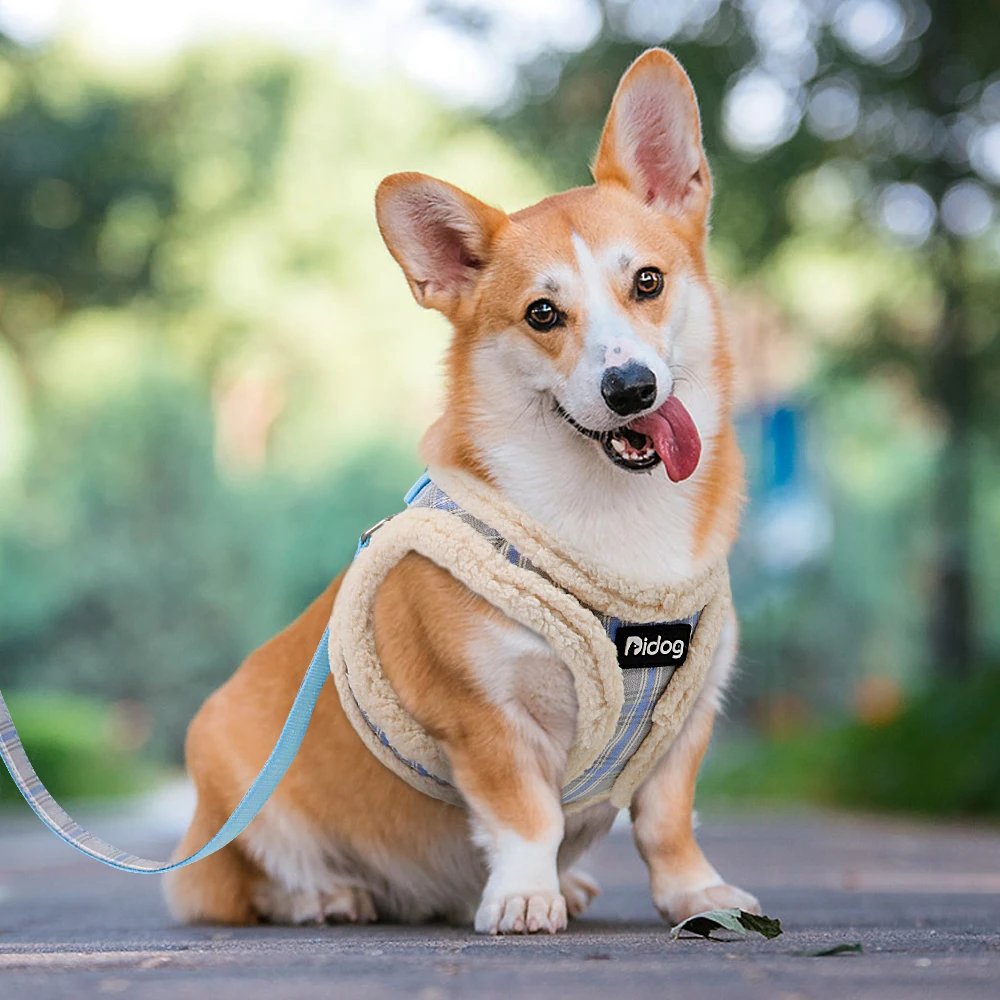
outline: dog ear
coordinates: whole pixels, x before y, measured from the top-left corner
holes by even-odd
[[[505,213],[479,201],[453,185],[419,173],[400,173],[384,178],[376,194],[376,211],[379,227],[389,251],[403,270],[416,301],[421,305],[450,315],[464,295],[469,292],[489,260],[494,237],[507,220]]]
[[[617,184],[626,188],[642,201],[675,216],[705,223],[711,192],[711,181],[701,139],[700,117],[694,91],[688,76],[675,58],[662,49],[650,49],[635,61],[620,81],[606,122],[592,172],[598,184]]]

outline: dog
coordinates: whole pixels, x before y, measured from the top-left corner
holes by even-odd
[[[452,324],[443,412],[421,440],[421,457],[429,464],[480,479],[595,562],[630,580],[665,588],[726,555],[736,536],[744,489],[742,461],[731,422],[734,368],[728,332],[704,262],[712,186],[694,89],[674,56],[652,48],[627,69],[614,96],[593,167],[594,184],[551,196],[510,216],[443,181],[412,172],[388,176],[377,189],[376,214],[383,237],[419,305],[440,311]],[[256,821],[228,848],[167,878],[167,903],[179,920],[227,923],[418,921],[437,919],[471,924],[481,933],[557,932],[597,896],[598,886],[575,863],[611,827],[618,810],[605,801],[567,816],[560,802],[560,787],[578,708],[571,675],[545,639],[506,616],[424,556],[411,551],[384,578],[374,604],[374,639],[385,673],[402,702],[444,748],[465,808],[420,793],[379,762],[357,735],[331,683],[324,687],[298,757]],[[208,698],[188,729],[185,760],[198,794],[195,815],[176,855],[185,857],[211,838],[238,802],[270,751],[337,599],[343,573],[294,623],[249,656],[232,678]],[[759,912],[757,899],[722,880],[694,840],[693,807],[696,778],[736,653],[737,625],[730,612],[696,702],[676,739],[635,793],[630,808],[636,844],[649,869],[652,900],[671,924],[702,911],[730,907]]]

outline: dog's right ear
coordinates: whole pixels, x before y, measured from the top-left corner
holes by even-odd
[[[471,290],[484,267],[488,264],[495,236],[507,221],[506,214],[474,198],[455,186],[420,173],[397,173],[384,179],[376,192],[376,211],[379,228],[389,251],[403,270],[415,299],[420,305],[452,315],[463,297]]]

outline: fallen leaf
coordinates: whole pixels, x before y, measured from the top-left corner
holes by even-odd
[[[751,932],[759,934],[768,939],[773,939],[782,933],[780,921],[763,915],[757,915],[735,908],[721,910],[707,911],[692,916],[672,928],[671,937],[676,940],[683,931],[707,938],[711,936],[712,932],[720,929],[729,930],[744,936]]]
[[[754,914],[739,910],[739,922],[750,932],[757,933],[769,940],[777,937],[782,934],[782,928],[779,920],[765,915]]]
[[[854,954],[863,952],[863,946],[861,942],[844,942],[833,946],[821,949],[811,950],[805,950],[794,952],[795,955],[803,957],[825,957],[843,954]]]

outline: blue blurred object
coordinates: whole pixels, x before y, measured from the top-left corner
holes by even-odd
[[[798,451],[799,429],[805,418],[801,409],[794,408],[790,405],[780,405],[769,411],[765,409],[761,410],[762,439],[771,459],[766,473],[768,477],[764,484],[765,491],[771,492],[793,484],[801,468]]]
[[[761,563],[775,574],[785,575],[821,556],[832,543],[832,521],[829,507],[824,499],[806,453],[808,412],[805,405],[785,401],[772,406],[761,406],[756,412],[757,441],[748,443],[751,506],[746,521],[747,537]]]

